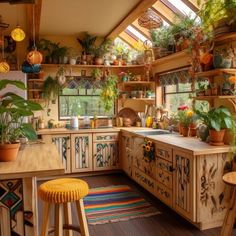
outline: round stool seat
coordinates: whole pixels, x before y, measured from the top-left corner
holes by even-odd
[[[223,177],[223,181],[227,184],[231,185],[236,186],[236,171],[232,172],[230,172],[224,175]]]
[[[85,181],[79,179],[73,178],[60,178],[62,179],[57,179],[45,182],[39,186],[39,190],[38,193],[40,198],[44,201],[51,203],[63,203],[77,201],[83,198],[87,195],[89,190],[88,185]]]

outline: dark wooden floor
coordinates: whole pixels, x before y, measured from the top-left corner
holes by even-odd
[[[96,187],[100,187],[112,185],[118,185],[123,184],[128,185],[142,196],[148,201],[157,207],[162,213],[158,215],[150,217],[137,219],[132,219],[132,220],[93,226],[89,226],[90,236],[220,236],[220,228],[218,228],[202,231],[199,230],[193,226],[187,221],[170,209],[163,204],[156,198],[150,194],[126,176],[122,174],[114,174],[110,175],[106,175],[87,177],[81,177],[89,184],[90,188]],[[42,203],[43,202],[39,201],[39,225],[41,225],[42,211]],[[77,223],[77,217],[73,207],[73,220]],[[236,236],[236,230],[235,228],[232,235]],[[75,233],[74,235],[79,235]]]

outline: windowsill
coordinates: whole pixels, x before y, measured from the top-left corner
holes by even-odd
[[[72,116],[70,117],[60,117],[59,120],[62,121],[69,121],[70,120]],[[89,117],[89,119],[93,119],[93,116],[79,116],[79,118],[78,119],[82,121],[85,117]],[[97,119],[107,119],[111,117],[112,116],[97,116]]]

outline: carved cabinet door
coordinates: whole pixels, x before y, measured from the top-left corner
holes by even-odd
[[[99,133],[93,134],[93,158],[94,162],[93,166],[95,171],[102,170],[108,170],[117,169],[120,167],[119,164],[118,143],[118,134],[119,133],[116,132],[112,133]]]
[[[92,171],[93,167],[92,166],[92,134],[72,134],[71,137],[71,169],[72,173],[90,171]]]
[[[132,172],[133,158],[133,151],[132,153],[133,147],[133,139],[131,135],[126,134],[122,134],[121,139],[121,146],[120,150],[121,156],[120,160],[121,160],[122,169],[126,172],[127,175],[132,176]]]
[[[190,154],[180,151],[174,150],[173,153],[173,169],[174,167],[173,176],[173,208],[178,212],[187,218],[193,221],[195,221],[196,216],[195,212],[196,210],[195,203],[196,205],[195,198],[194,199],[196,189],[194,169],[193,166],[194,162],[193,164],[194,157]]]
[[[61,159],[63,164],[64,164],[65,169],[65,173],[69,173],[71,172],[70,159],[70,134],[62,134],[60,135],[51,135],[51,142],[55,144],[58,150],[60,158]]]

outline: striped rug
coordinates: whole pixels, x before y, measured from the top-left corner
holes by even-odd
[[[129,186],[123,185],[113,186],[105,187],[90,189],[88,196],[84,198],[85,210],[86,216],[89,224],[94,225],[98,224],[102,224],[110,222],[114,222],[123,221],[131,219],[152,216],[160,213],[158,210],[132,190]]]

